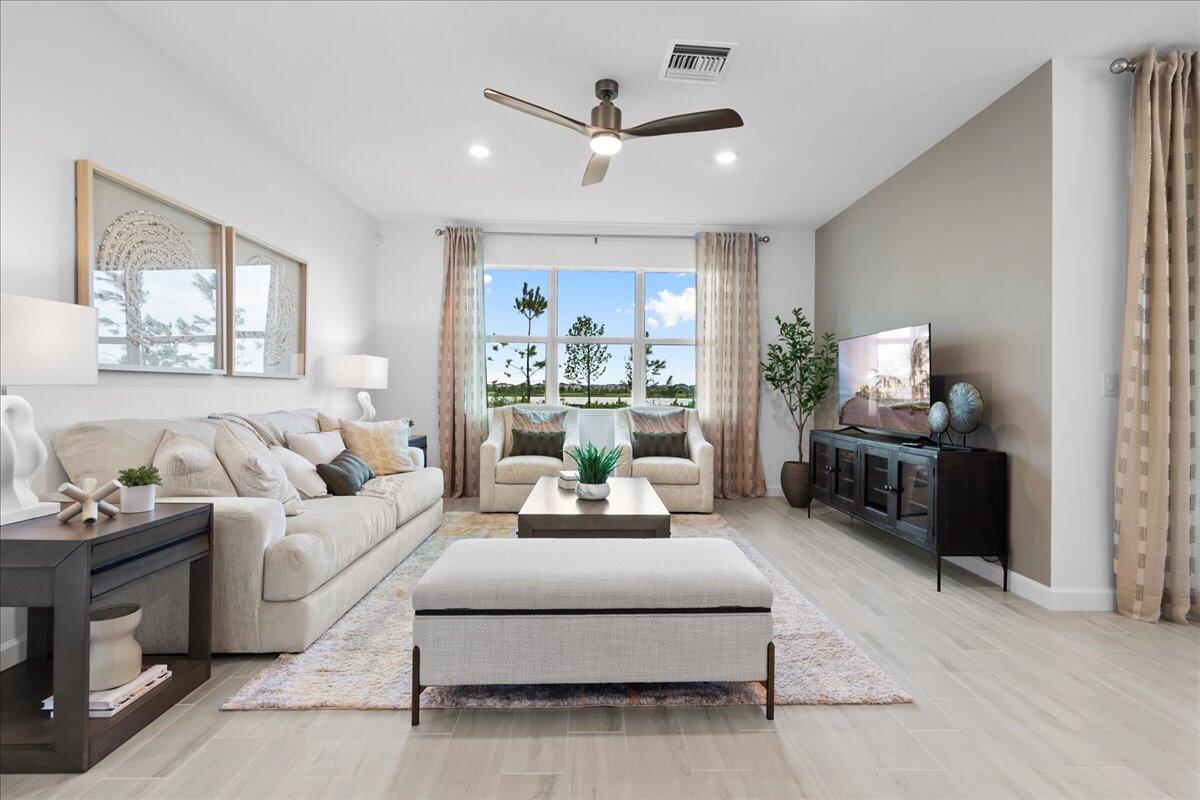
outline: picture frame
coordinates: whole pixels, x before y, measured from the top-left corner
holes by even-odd
[[[228,293],[226,316],[227,363],[229,376],[286,379],[302,379],[307,377],[306,329],[308,260],[276,247],[233,226],[226,226],[224,234]]]
[[[97,308],[100,318],[98,337],[99,370],[207,374],[223,374],[226,368],[226,271],[222,221],[86,159],[76,160],[76,303]]]

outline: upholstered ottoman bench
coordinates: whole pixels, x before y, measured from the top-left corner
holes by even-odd
[[[719,538],[672,539],[472,539],[453,542],[413,588],[412,725],[419,725],[419,696],[424,687],[442,685],[756,681],[766,686],[766,718],[774,718],[774,646],[772,642],[772,588],[767,580],[734,543]]]

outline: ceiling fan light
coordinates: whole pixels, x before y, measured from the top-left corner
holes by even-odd
[[[620,151],[622,144],[620,138],[614,134],[610,133],[599,133],[591,137],[590,142],[590,147],[593,152],[599,155],[612,155]]]

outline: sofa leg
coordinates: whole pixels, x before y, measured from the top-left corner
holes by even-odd
[[[775,646],[773,642],[769,642],[767,649],[767,678],[764,684],[766,692],[766,709],[765,714],[767,720],[774,720],[775,680]]]
[[[420,652],[419,647],[414,646],[412,653],[412,679],[411,706],[411,726],[418,726],[420,719],[420,712],[419,708],[420,694],[423,688],[420,683]]]

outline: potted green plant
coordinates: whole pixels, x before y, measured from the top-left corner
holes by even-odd
[[[792,507],[807,508],[811,501],[809,465],[805,458],[803,431],[811,416],[827,394],[830,380],[837,372],[837,344],[832,332],[817,338],[809,320],[800,308],[794,308],[791,320],[785,321],[776,315],[775,321],[779,328],[778,342],[768,344],[766,360],[759,364],[763,379],[782,395],[797,430],[799,460],[785,461],[781,470],[781,485],[785,496]]]
[[[607,481],[616,468],[619,461],[619,450],[615,448],[597,447],[590,442],[586,447],[576,446],[570,451],[577,465],[578,481],[575,491],[578,497],[585,500],[603,500],[610,494],[610,487]]]
[[[155,505],[155,487],[162,484],[159,470],[153,466],[125,468],[119,471],[118,480],[122,486],[120,496],[120,512],[125,513],[141,513],[153,510]]]

